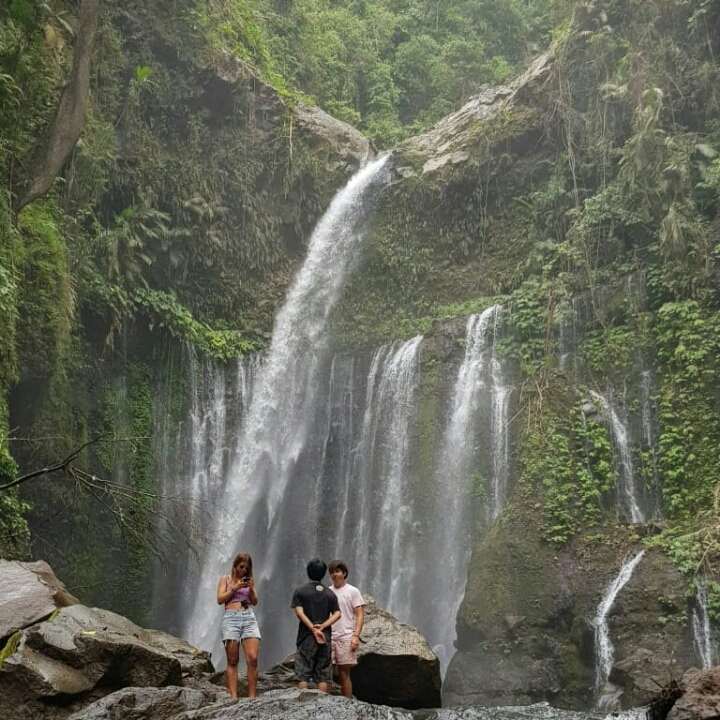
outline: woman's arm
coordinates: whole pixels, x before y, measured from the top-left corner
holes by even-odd
[[[250,604],[254,606],[258,604],[259,600],[255,585],[253,578],[249,578],[245,586],[249,588],[249,600]]]
[[[226,604],[232,597],[235,591],[231,583],[228,583],[226,576],[222,576],[218,582],[217,591],[217,602],[219,605]]]

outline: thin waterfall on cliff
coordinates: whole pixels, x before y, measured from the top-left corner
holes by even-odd
[[[642,370],[641,375],[641,413],[644,447],[650,456],[652,465],[652,473],[655,486],[659,487],[656,444],[656,435],[653,424],[653,418],[657,416],[657,408],[654,407],[654,403],[652,390],[653,386],[653,375],[651,370]]]
[[[716,634],[711,626],[707,602],[707,588],[705,583],[701,581],[697,585],[691,616],[691,623],[693,635],[693,641],[697,656],[703,670],[707,670],[717,664],[718,656],[718,647]]]
[[[642,550],[625,560],[618,574],[608,586],[597,610],[593,623],[595,630],[596,654],[596,690],[602,690],[609,677],[614,658],[614,647],[610,638],[607,618],[618,594],[630,579],[635,568],[642,558],[646,551]]]
[[[238,360],[236,371],[231,376],[225,367],[207,360],[199,360],[193,347],[184,348],[183,361],[187,383],[182,392],[187,401],[187,412],[178,433],[172,410],[162,405],[167,398],[178,397],[179,368],[170,369],[162,381],[156,400],[154,434],[159,440],[158,474],[162,497],[183,499],[183,516],[181,520],[187,545],[202,553],[205,546],[214,541],[212,519],[213,509],[236,451],[237,431],[247,413],[251,402],[255,378],[261,359],[257,354]],[[184,615],[193,602],[196,590],[196,580],[191,561],[175,570],[174,586],[182,588],[183,600],[179,604],[175,596],[169,609],[165,574],[157,573],[153,595],[153,613],[156,618],[182,624],[182,619],[178,617],[178,604]],[[172,516],[174,506],[170,502],[164,512]]]
[[[224,486],[214,521],[219,540],[206,553],[192,613],[186,629],[188,639],[200,647],[220,649],[217,628],[219,616],[213,590],[220,575],[227,570],[235,553],[243,549],[253,554],[261,598],[277,581],[278,572],[290,570],[295,576],[297,568],[283,568],[279,554],[280,537],[294,530],[290,527],[278,527],[277,517],[286,489],[301,458],[312,423],[322,367],[327,355],[327,320],[347,277],[351,273],[358,258],[358,248],[368,221],[367,205],[375,187],[384,180],[387,155],[361,169],[335,197],[311,237],[306,258],[276,319],[271,345],[256,385],[253,399],[243,431],[238,454]],[[296,510],[295,523],[307,522],[306,507]],[[283,587],[297,584],[302,578],[285,578]]]
[[[443,560],[437,571],[443,579],[443,602],[435,605],[434,628],[429,621],[426,636],[441,662],[442,672],[446,669],[454,651],[456,615],[465,593],[467,568],[471,550],[473,492],[486,497],[488,512],[492,517],[505,494],[501,486],[507,475],[503,460],[506,449],[506,435],[507,395],[502,384],[502,370],[494,351],[493,338],[501,306],[488,307],[483,313],[470,316],[466,323],[464,359],[458,371],[453,390],[450,419],[443,436],[435,477],[435,509],[441,530],[435,550]],[[490,397],[490,416],[484,421],[491,425],[492,439],[493,476],[487,481],[472,471],[477,451],[477,427],[480,421],[483,395]],[[490,379],[487,372],[488,355],[491,367]],[[495,477],[496,467],[503,476]]]
[[[635,471],[626,426],[621,420],[611,401],[604,396],[591,390],[589,395],[598,402],[605,416],[609,422],[614,445],[619,459],[619,484],[617,488],[618,502],[618,515],[626,517],[631,523],[640,524],[644,522],[644,515],[639,503],[635,477]]]
[[[509,468],[509,449],[508,416],[511,386],[506,380],[503,372],[504,366],[497,354],[497,346],[493,342],[491,359],[492,397],[491,431],[492,439],[492,472],[488,502],[490,521],[494,521],[500,513],[504,506],[507,499]],[[494,321],[494,335],[496,335],[500,312],[499,308]]]

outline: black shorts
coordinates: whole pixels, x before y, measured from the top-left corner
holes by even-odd
[[[332,679],[331,670],[331,646],[330,641],[319,645],[312,634],[306,637],[297,647],[297,654],[295,660],[295,676],[297,682],[331,683]]]

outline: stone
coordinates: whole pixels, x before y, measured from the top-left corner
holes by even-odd
[[[255,699],[242,699],[236,703],[219,704],[183,714],[182,720],[265,720],[277,718],[284,720],[315,720],[319,719],[346,720],[413,720],[410,711],[368,704],[358,700],[325,694],[316,690],[301,690],[293,688],[268,692]]]
[[[184,641],[159,631],[143,629],[120,615],[104,610],[73,605],[59,611],[53,619],[38,623],[23,630],[17,649],[0,665],[0,717],[35,718],[56,717],[59,705],[68,706],[75,702],[89,702],[106,693],[130,686],[147,687],[180,686],[184,680],[195,685],[196,690],[210,694],[221,692],[214,686],[199,683],[203,675],[213,670],[208,654],[194,648]]]
[[[429,647],[424,637],[414,628],[399,621],[377,605],[372,597],[366,595],[365,620],[362,633],[362,639],[358,654],[358,664],[351,672],[354,696],[366,702],[410,709],[437,707],[441,706],[441,681],[439,660]]]
[[[45,581],[24,563],[0,559],[0,585],[3,589],[0,599],[0,642],[4,644],[7,638],[19,630],[49,617],[57,608],[54,598],[55,593],[52,586]]]
[[[67,720],[114,720],[119,717],[125,720],[168,720],[188,711],[197,710],[209,705],[229,705],[231,701],[228,693],[220,691],[214,694],[191,688],[172,686],[161,688],[124,688],[104,697],[70,716]]]
[[[667,715],[667,720],[707,720],[720,716],[720,667],[717,666],[704,671],[692,668],[685,672],[680,683],[683,694],[675,703]]]

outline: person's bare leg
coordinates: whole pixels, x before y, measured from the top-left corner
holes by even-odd
[[[348,698],[352,698],[352,684],[350,675],[351,665],[337,665],[338,670],[339,682],[342,695]]]
[[[302,681],[297,684],[298,689],[307,689],[308,687],[308,682]]]
[[[230,640],[225,642],[226,655],[227,659],[226,678],[228,690],[232,699],[237,699],[238,675],[239,649],[239,641],[235,640]]]
[[[243,642],[243,647],[247,669],[248,697],[252,698],[256,697],[256,691],[258,675],[258,657],[260,642],[259,638],[246,638]]]
[[[319,682],[318,685],[318,690],[328,694],[330,693],[330,684],[326,682]]]

